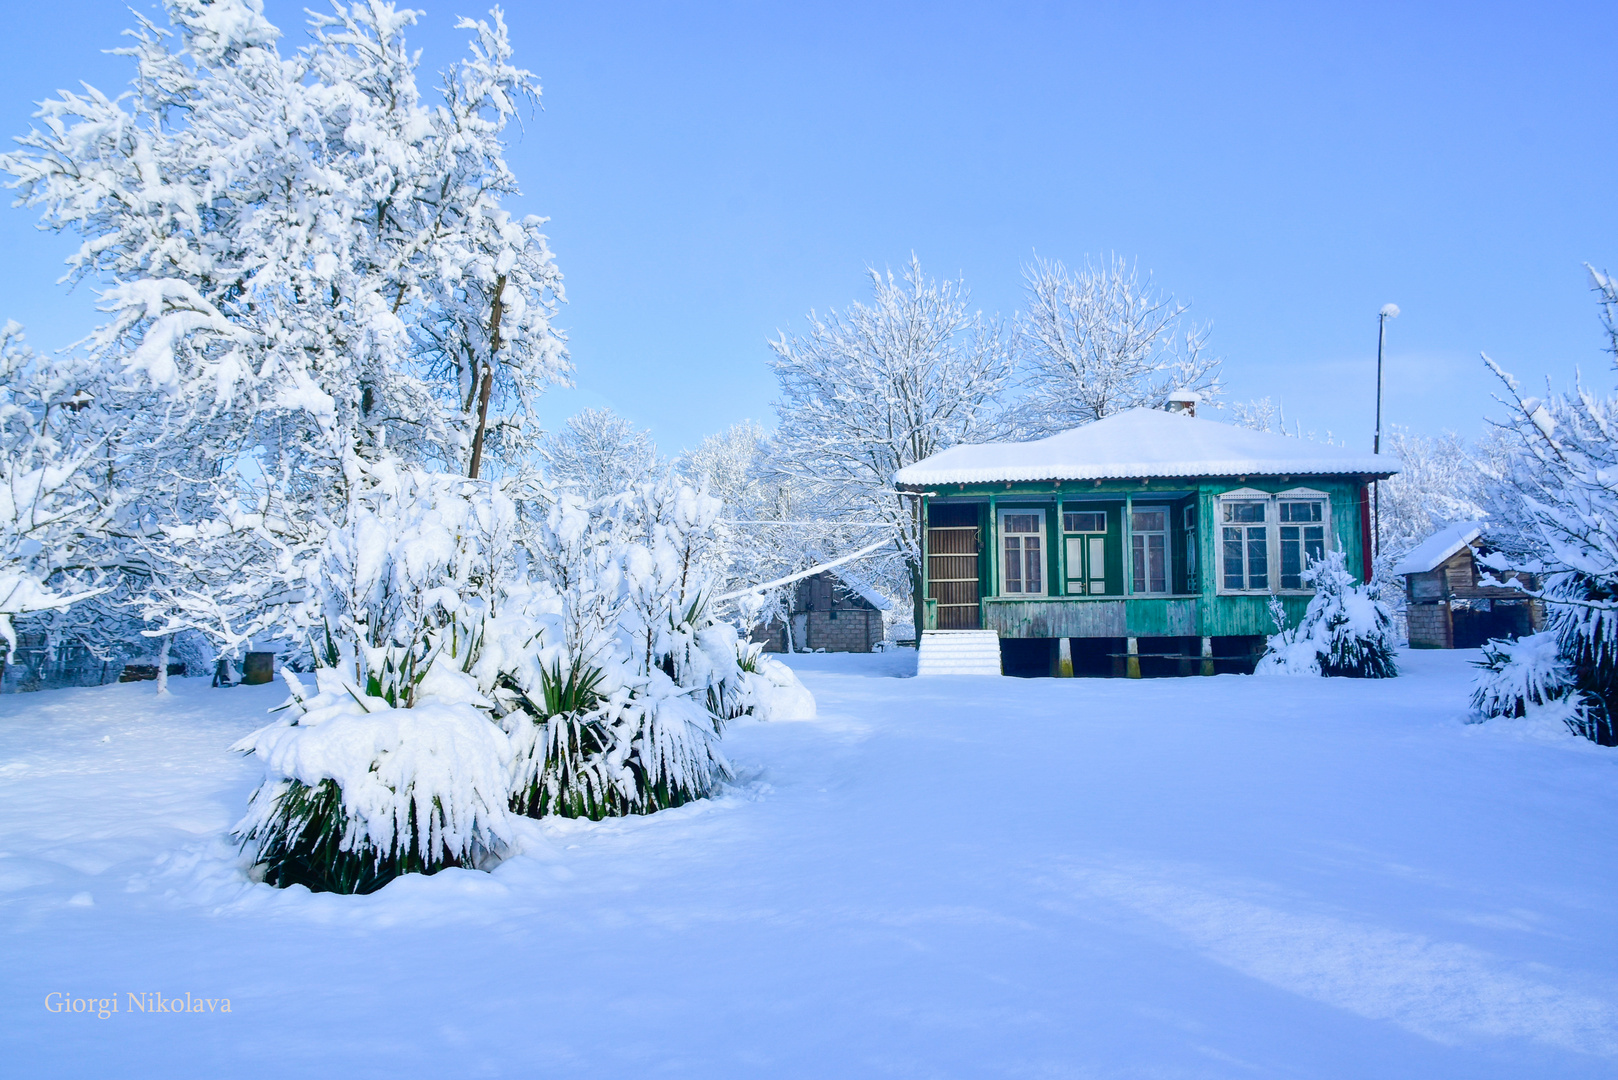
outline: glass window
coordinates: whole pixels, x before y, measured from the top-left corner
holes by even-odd
[[[1188,592],[1198,591],[1197,576],[1197,564],[1198,544],[1196,532],[1197,508],[1194,504],[1183,507],[1183,547],[1185,558],[1187,583],[1186,588]]]
[[[1225,590],[1254,591],[1269,591],[1267,503],[1253,501],[1231,501],[1223,503],[1222,552],[1222,582]]]
[[[1131,544],[1133,579],[1133,588],[1136,593],[1168,593],[1168,538],[1167,531],[1168,513],[1166,508],[1134,509],[1131,520]]]
[[[1103,533],[1107,531],[1106,520],[1107,515],[1104,511],[1094,512],[1087,511],[1083,512],[1064,512],[1064,531],[1070,533]]]
[[[1043,580],[1043,512],[1003,512],[1001,518],[1003,538],[1003,592],[1009,595],[1043,595],[1045,591]]]
[[[1279,504],[1280,520],[1279,532],[1281,569],[1280,584],[1281,589],[1302,589],[1306,587],[1301,575],[1310,565],[1324,557],[1325,547],[1324,512],[1321,500],[1308,501],[1286,501]]]

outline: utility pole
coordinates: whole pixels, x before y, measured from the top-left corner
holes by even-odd
[[[1382,416],[1383,359],[1386,323],[1388,319],[1397,317],[1400,312],[1397,305],[1388,303],[1381,308],[1378,315],[1379,327],[1377,361],[1375,426],[1373,453],[1380,454],[1380,444]],[[1373,551],[1375,556],[1380,556],[1380,526],[1379,503],[1380,479],[1373,481]]]

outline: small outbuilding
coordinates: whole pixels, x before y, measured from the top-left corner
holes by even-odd
[[[764,643],[767,652],[799,651],[868,652],[885,639],[884,613],[891,603],[875,591],[857,580],[828,570],[804,579],[796,585],[789,616],[790,627],[778,619],[754,632],[753,639]]]
[[[1392,572],[1405,580],[1409,644],[1415,648],[1476,648],[1492,638],[1515,638],[1542,630],[1545,624],[1544,603],[1507,584],[1482,584],[1489,571],[1480,568],[1476,557],[1489,551],[1482,522],[1462,522],[1443,527],[1409,552]],[[1529,589],[1538,589],[1539,583],[1534,575],[1507,575]]]

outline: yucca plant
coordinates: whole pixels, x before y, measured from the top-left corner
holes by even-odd
[[[408,828],[386,852],[355,836],[357,831],[342,806],[342,792],[334,780],[326,779],[313,788],[297,780],[285,781],[271,797],[275,806],[268,820],[244,832],[241,844],[257,843],[257,860],[266,883],[279,887],[302,885],[316,892],[326,891],[347,894],[364,894],[376,891],[400,875],[411,873],[431,874],[441,869],[465,865],[461,855],[442,845],[431,857],[423,858],[414,808],[410,811]]]

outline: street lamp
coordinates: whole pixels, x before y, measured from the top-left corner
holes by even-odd
[[[1382,412],[1383,354],[1384,349],[1386,321],[1399,315],[1400,310],[1396,304],[1388,303],[1381,308],[1378,315],[1379,325],[1376,390],[1376,412],[1373,454],[1380,454],[1380,444]],[[1379,501],[1380,481],[1376,479],[1373,483],[1374,500],[1373,507],[1373,516],[1374,554],[1380,556],[1380,534]]]

